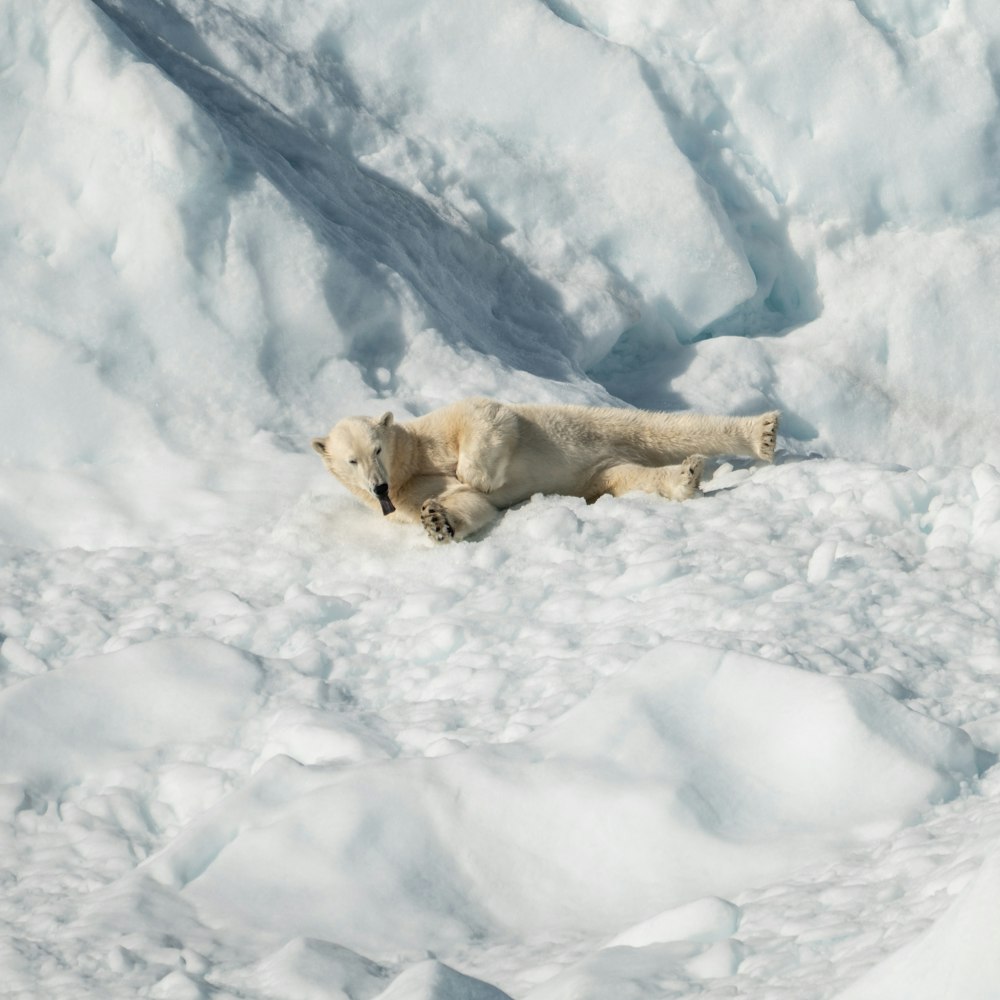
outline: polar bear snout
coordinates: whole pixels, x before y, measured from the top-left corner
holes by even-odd
[[[389,497],[389,485],[384,482],[372,487],[372,490],[379,502],[383,515],[387,515],[393,513],[396,509]]]

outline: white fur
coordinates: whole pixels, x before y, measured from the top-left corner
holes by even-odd
[[[643,491],[685,501],[699,491],[703,455],[745,455],[772,460],[779,414],[772,412],[748,418],[574,406],[516,405],[472,397],[403,424],[396,424],[390,412],[377,419],[351,416],[339,422],[326,437],[312,441],[329,471],[362,501],[379,511],[374,488],[387,483],[396,521],[420,522],[435,541],[459,540],[489,525],[503,509],[539,493],[581,496],[591,502],[601,495]]]

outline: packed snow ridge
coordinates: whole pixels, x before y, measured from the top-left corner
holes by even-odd
[[[1000,14],[989,0],[822,0],[798,11],[772,0],[652,5],[632,0],[511,0],[501,5],[389,0],[37,0],[0,17],[0,371],[0,997],[282,1000],[625,1000],[642,997],[988,1000],[1000,991],[1000,587],[1000,350],[993,326],[1000,311]],[[444,546],[365,511],[325,473],[308,444],[346,414],[412,416],[465,396],[738,413],[783,410],[777,462],[713,461],[697,499],[534,497],[468,543]]]

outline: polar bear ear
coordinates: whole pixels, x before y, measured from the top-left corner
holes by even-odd
[[[378,423],[380,427],[388,427],[392,425],[394,421],[393,413],[388,411],[379,418]]]
[[[326,455],[326,439],[317,437],[313,439],[311,443],[314,450],[321,455]]]

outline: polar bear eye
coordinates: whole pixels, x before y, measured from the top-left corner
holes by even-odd
[[[353,459],[348,459],[348,463],[352,465],[358,465],[357,460]]]
[[[374,454],[377,455],[381,454],[382,450],[382,446],[378,446],[380,447],[376,448]]]

